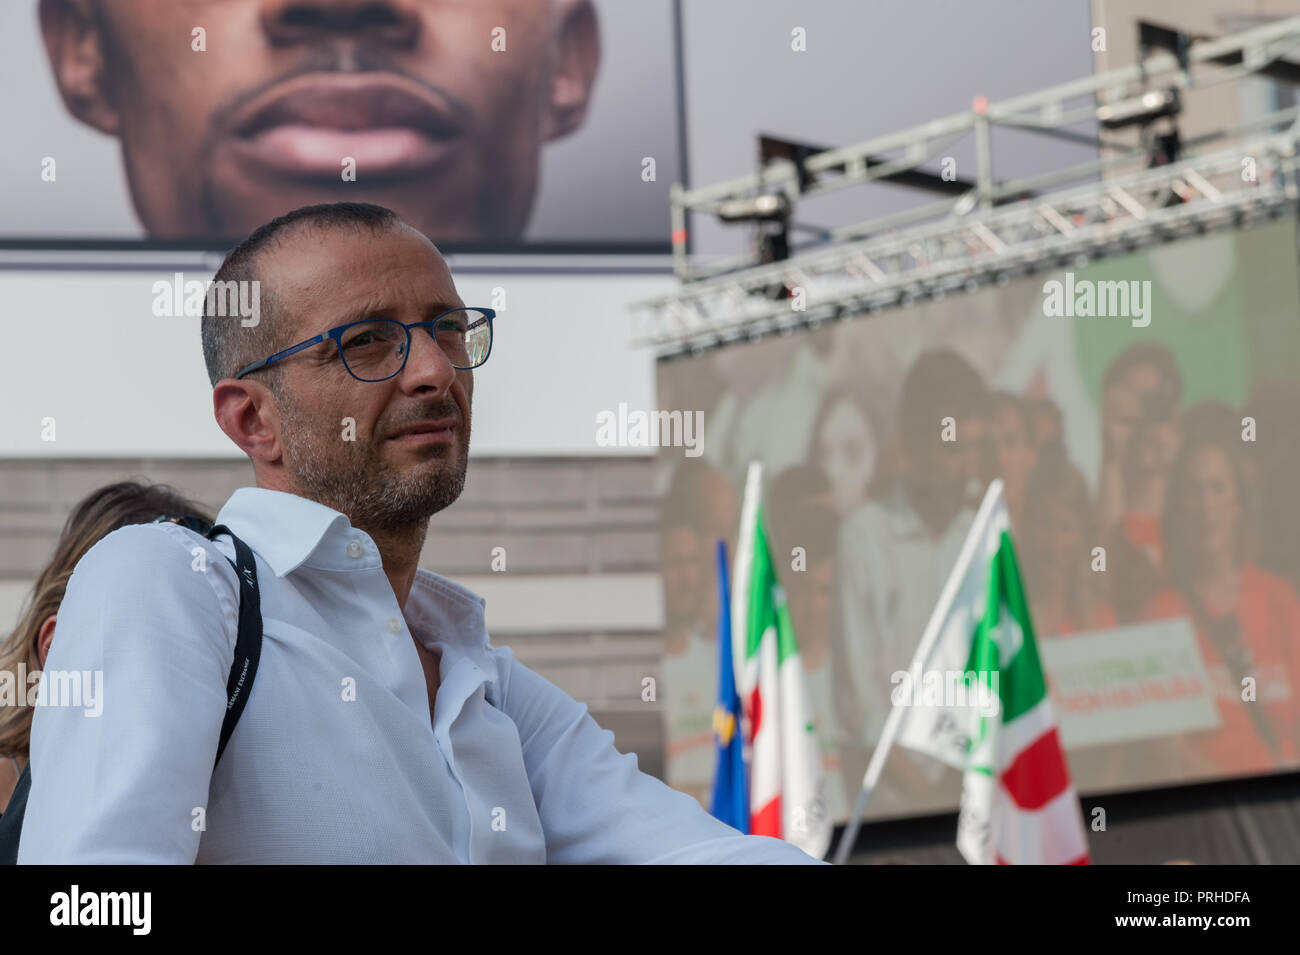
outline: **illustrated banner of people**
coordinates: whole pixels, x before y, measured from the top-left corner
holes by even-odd
[[[845,820],[892,701],[988,482],[1001,478],[1074,779],[1084,794],[1285,770],[1300,765],[1300,509],[1292,489],[1300,464],[1300,337],[1295,220],[1289,218],[1240,231],[1218,232],[935,301],[856,317],[816,329],[659,362],[659,404],[663,409],[703,411],[703,454],[689,459],[676,447],[662,451],[666,727],[669,782],[700,796],[712,772],[708,719],[716,676],[710,547],[719,535],[735,540],[737,496],[749,460],[766,466],[772,544],[805,661],[835,820]],[[867,816],[881,818],[954,810],[961,778],[935,761],[892,751]]]

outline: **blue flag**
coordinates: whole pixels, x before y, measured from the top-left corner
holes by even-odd
[[[720,606],[718,620],[719,681],[717,702],[713,717],[713,729],[717,754],[715,777],[712,793],[711,815],[744,833],[749,833],[749,810],[743,758],[743,741],[740,726],[740,700],[736,687],[731,641],[730,615],[731,611],[725,541],[717,540],[717,557]]]

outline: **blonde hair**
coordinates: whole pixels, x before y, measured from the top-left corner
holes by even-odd
[[[39,673],[41,666],[37,640],[43,623],[50,615],[57,613],[65,595],[67,585],[78,562],[102,538],[124,526],[149,522],[162,515],[191,515],[211,521],[204,508],[169,486],[130,480],[104,486],[93,492],[76,505],[66,521],[52,558],[41,572],[25,603],[17,625],[0,646],[0,672],[12,674],[19,702],[25,702],[28,687],[18,679],[20,664],[24,664],[28,674]],[[33,709],[26,705],[0,706],[0,756],[28,756]]]

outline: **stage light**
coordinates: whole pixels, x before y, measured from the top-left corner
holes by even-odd
[[[791,206],[787,197],[782,192],[730,200],[719,204],[715,213],[722,222],[779,221],[788,218]]]
[[[1098,122],[1106,129],[1113,130],[1136,124],[1148,124],[1160,118],[1176,115],[1181,112],[1181,101],[1176,87],[1163,90],[1153,90],[1136,97],[1098,107],[1096,114]]]

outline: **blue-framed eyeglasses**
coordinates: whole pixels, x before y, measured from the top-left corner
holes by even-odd
[[[379,382],[393,377],[402,372],[410,352],[410,329],[425,328],[457,370],[471,370],[484,364],[490,354],[492,343],[492,322],[496,315],[495,309],[462,307],[447,311],[431,320],[406,324],[392,319],[368,318],[339,326],[244,367],[233,376],[238,379],[329,339],[334,340],[345,367],[353,377],[366,382]]]

